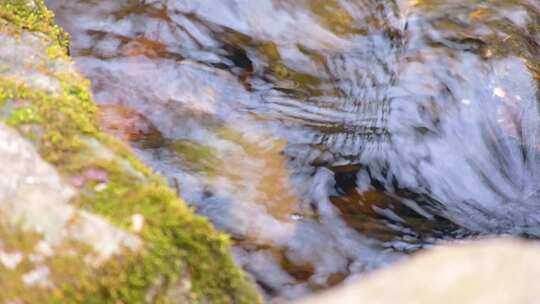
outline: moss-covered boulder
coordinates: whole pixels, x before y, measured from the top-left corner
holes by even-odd
[[[68,37],[53,21],[53,16],[41,0],[0,0],[0,166],[3,170],[0,179],[0,291],[0,303],[259,303],[260,298],[250,281],[234,263],[230,255],[228,237],[214,230],[207,220],[195,215],[166,184],[163,178],[155,174],[136,159],[127,146],[102,131],[96,123],[96,109],[89,91],[89,83],[75,69],[67,53]]]

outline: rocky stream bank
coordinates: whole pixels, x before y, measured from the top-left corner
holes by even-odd
[[[100,114],[91,94],[90,83],[75,67],[69,55],[70,36],[54,22],[52,13],[41,0],[0,0],[0,167],[3,171],[0,177],[0,304],[69,303],[263,303],[263,297],[253,281],[235,262],[231,256],[230,237],[214,229],[207,219],[195,213],[167,184],[166,180],[140,161],[126,143],[105,131],[99,121]],[[540,292],[536,286],[540,276],[540,248],[536,244],[510,239],[500,239],[439,246],[377,271],[348,278],[344,286],[302,299],[298,304],[349,303],[353,304],[396,303],[414,304],[443,303],[538,303]],[[529,69],[536,71],[538,66],[534,56],[526,56]],[[515,34],[507,39],[507,46],[521,45]],[[273,161],[272,167],[286,167],[282,161]],[[185,144],[179,146],[179,150],[194,150]],[[480,19],[482,11],[471,16]],[[316,250],[299,246],[307,252]],[[269,301],[282,303],[282,298]],[[408,1],[419,5],[424,1]],[[497,52],[505,53],[503,46]]]

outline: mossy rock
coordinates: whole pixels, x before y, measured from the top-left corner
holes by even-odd
[[[0,303],[260,303],[261,299],[250,280],[236,265],[231,256],[228,236],[215,231],[207,220],[195,214],[167,185],[164,178],[154,173],[139,161],[125,144],[102,131],[96,123],[96,108],[89,90],[89,82],[76,71],[68,55],[68,35],[55,25],[52,14],[41,0],[0,0],[0,134],[11,140],[13,144],[0,147],[0,156],[10,155],[15,173],[0,184],[0,288],[5,291],[0,294]],[[12,192],[1,193],[15,177],[24,179],[25,183],[17,180]],[[33,165],[16,166],[21,159],[31,160]],[[58,216],[59,221],[45,221],[48,215]],[[40,182],[37,177],[47,180],[42,188],[37,188]],[[42,215],[31,209],[35,205],[42,209]],[[25,198],[25,202],[15,201],[19,197]],[[32,216],[39,217],[39,221],[32,220]]]

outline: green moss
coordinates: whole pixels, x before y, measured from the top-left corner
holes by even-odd
[[[20,255],[20,259],[14,268],[7,268],[0,262],[0,280],[2,288],[0,299],[1,303],[21,302],[26,303],[64,303],[63,299],[73,302],[72,298],[63,298],[63,291],[69,287],[60,286],[38,287],[29,286],[23,282],[23,276],[41,267],[46,267],[49,272],[47,278],[52,282],[70,282],[75,281],[79,284],[95,285],[95,277],[92,267],[86,265],[84,258],[92,254],[92,250],[89,246],[73,241],[67,242],[58,247],[54,247],[55,255],[45,256],[36,252],[36,244],[42,240],[42,235],[34,233],[0,223],[0,239],[3,245],[1,249],[4,253]],[[41,256],[37,260],[35,256]],[[78,254],[73,254],[74,250]]]
[[[56,42],[65,49],[67,49],[69,42],[69,35],[61,29],[54,21],[54,14],[49,10],[46,7],[42,0],[3,0],[0,4],[0,18],[4,19],[13,24],[21,28],[26,30],[44,33],[50,37],[52,41]]]
[[[96,190],[95,181],[87,181],[74,202],[83,208],[107,218],[117,226],[129,229],[133,214],[143,215],[145,223],[139,234],[144,241],[144,249],[111,259],[95,270],[85,267],[79,271],[73,271],[73,265],[81,265],[81,256],[50,261],[55,279],[62,283],[54,290],[44,293],[43,303],[144,303],[150,296],[152,302],[161,303],[171,302],[167,295],[171,288],[183,282],[189,282],[185,297],[191,302],[228,303],[259,303],[261,299],[243,273],[234,263],[230,255],[228,237],[215,231],[207,220],[194,214],[175,194],[166,184],[164,178],[154,173],[137,159],[126,145],[100,130],[95,119],[96,107],[92,100],[88,81],[76,74],[64,74],[53,71],[46,71],[50,76],[55,77],[62,83],[61,93],[54,95],[30,87],[24,82],[14,79],[0,78],[0,106],[9,101],[23,101],[19,107],[9,113],[6,122],[15,127],[26,137],[32,139],[41,156],[56,167],[66,180],[82,176],[88,169],[99,169],[107,173],[107,186],[103,189]],[[35,1],[36,7],[26,6],[27,1],[8,0],[0,3],[0,17],[27,30],[44,32],[53,42],[47,50],[48,58],[65,58],[66,35],[52,22],[52,14],[44,6],[43,1]],[[110,158],[97,155],[91,142],[97,142],[115,157]]]
[[[26,299],[33,300],[38,300],[37,297],[43,298],[43,296],[35,292],[29,292],[20,277],[20,274],[31,270],[31,266],[24,258],[24,254],[32,252],[35,244],[41,237],[37,234],[24,232],[17,228],[7,226],[0,223],[0,238],[2,241],[2,246],[0,249],[4,254],[19,254],[21,259],[17,265],[13,268],[6,268],[3,263],[0,263],[0,280],[2,288],[2,293],[0,293],[0,302],[4,303],[15,300],[22,294],[24,294]]]

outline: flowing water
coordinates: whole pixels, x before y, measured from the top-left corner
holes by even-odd
[[[255,278],[270,300],[292,299],[349,280],[441,241],[508,233],[533,238],[540,238],[540,122],[538,109],[540,58],[540,2],[536,0],[120,0],[47,0],[60,22],[72,35],[71,53],[81,71],[91,79],[96,100],[101,104],[102,125],[129,141],[140,157],[167,178],[192,207],[234,238],[236,259]]]

